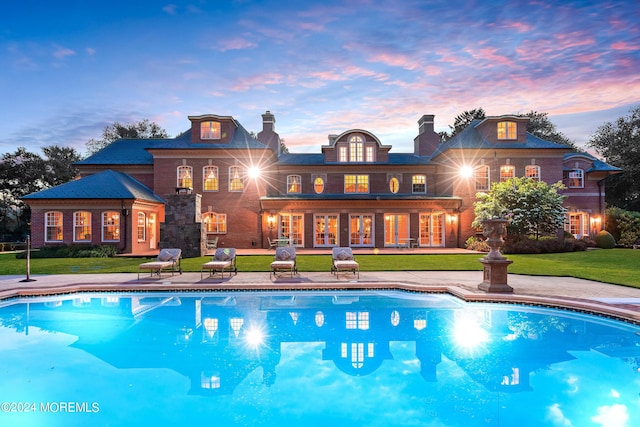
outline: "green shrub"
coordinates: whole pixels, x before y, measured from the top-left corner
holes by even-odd
[[[612,234],[605,230],[601,230],[596,236],[595,239],[595,243],[596,247],[604,249],[610,249],[614,248],[616,244],[615,239]]]
[[[490,249],[486,241],[475,236],[470,236],[465,242],[465,249],[472,250],[482,252],[489,252]]]
[[[113,245],[93,245],[89,246],[85,245],[59,245],[57,246],[44,246],[36,250],[31,251],[30,258],[103,258],[114,257],[117,253],[117,248]],[[21,252],[16,255],[16,258],[21,259],[26,258],[26,252]]]

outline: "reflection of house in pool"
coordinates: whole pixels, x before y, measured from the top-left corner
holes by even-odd
[[[283,295],[275,294],[219,294],[211,296],[150,295],[121,298],[111,295],[96,297],[81,295],[73,298],[30,303],[26,313],[4,310],[10,318],[0,319],[3,325],[18,328],[30,325],[48,331],[64,332],[79,337],[72,346],[94,355],[120,369],[139,368],[169,368],[191,379],[191,394],[229,394],[257,368],[262,368],[263,383],[268,386],[276,382],[276,368],[280,363],[284,343],[324,343],[321,359],[332,361],[339,370],[353,376],[364,376],[376,371],[384,361],[394,357],[390,350],[390,342],[414,343],[422,380],[447,382],[447,378],[437,378],[437,367],[443,356],[454,362],[470,377],[492,392],[517,392],[531,390],[529,379],[531,373],[574,358],[569,352],[594,350],[610,356],[623,358],[636,367],[640,358],[640,338],[630,332],[612,335],[612,328],[595,323],[588,323],[578,315],[560,312],[553,316],[516,306],[462,305],[452,298],[403,299],[365,294],[315,295],[309,294]]]

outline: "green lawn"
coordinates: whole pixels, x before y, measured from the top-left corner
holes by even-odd
[[[509,266],[508,273],[545,276],[546,275],[573,277],[629,286],[640,288],[640,251],[628,249],[613,249],[557,254],[523,255],[507,255],[514,263]],[[362,271],[377,271],[383,269],[389,271],[425,271],[434,270],[481,271],[483,266],[477,261],[482,255],[472,254],[447,255],[403,254],[401,255],[362,255],[356,256]],[[137,258],[117,257],[115,258],[56,258],[31,260],[31,274],[113,273],[128,272],[137,272],[138,264],[152,259],[148,258]],[[298,271],[329,271],[331,263],[331,255],[298,255]],[[238,256],[238,270],[244,272],[269,271],[269,264],[273,259],[273,255],[258,255],[254,256]],[[26,260],[16,259],[13,253],[0,254],[0,275],[26,275]],[[184,258],[181,264],[184,271],[198,272],[202,264],[211,257]]]

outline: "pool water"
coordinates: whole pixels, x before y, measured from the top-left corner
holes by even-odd
[[[634,426],[640,425],[640,327],[581,313],[516,305],[465,303],[449,295],[394,292],[337,292],[323,292],[82,294],[4,302],[0,309],[0,426],[167,426],[171,425],[248,426]]]

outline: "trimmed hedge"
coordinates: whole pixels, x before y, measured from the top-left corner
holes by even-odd
[[[103,258],[114,257],[117,253],[117,248],[112,245],[93,245],[89,246],[85,245],[61,245],[57,246],[44,246],[36,250],[32,250],[30,254],[31,258]],[[26,258],[26,252],[17,253],[15,258],[22,259]]]

